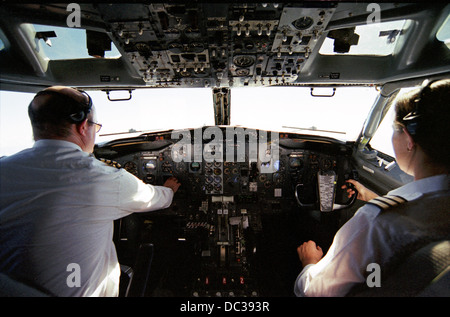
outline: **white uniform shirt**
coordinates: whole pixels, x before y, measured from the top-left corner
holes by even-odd
[[[56,140],[38,140],[33,147],[0,160],[0,271],[24,279],[30,280],[58,296],[117,296],[120,273],[120,269],[113,240],[113,220],[126,216],[133,212],[151,211],[170,207],[174,192],[168,187],[147,185],[127,171],[109,166],[90,156],[74,143]],[[77,270],[74,266],[78,265],[81,281],[79,286],[75,284]]]
[[[297,296],[345,296],[354,285],[365,282],[367,271],[367,264],[376,263],[382,266],[392,257],[394,251],[391,244],[396,239],[400,239],[404,242],[416,240],[421,233],[409,228],[390,228],[387,235],[386,229],[374,225],[374,220],[380,212],[380,208],[370,204],[366,204],[358,210],[352,218],[337,232],[327,253],[318,263],[305,266],[298,276],[295,283],[294,292]],[[438,175],[409,183],[387,194],[400,196],[409,201],[419,198],[424,194],[442,190],[448,190],[448,175]]]

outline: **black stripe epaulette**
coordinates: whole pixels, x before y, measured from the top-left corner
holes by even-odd
[[[366,203],[374,205],[382,209],[383,210],[405,203],[407,200],[399,196],[393,195],[387,195],[383,196],[380,196],[373,199]]]

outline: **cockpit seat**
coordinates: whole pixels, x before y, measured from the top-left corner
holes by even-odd
[[[153,257],[153,244],[140,244],[134,269],[126,266],[121,266],[122,276],[123,276],[122,281],[126,281],[124,286],[120,285],[125,289],[124,296],[129,297],[140,297],[144,296],[146,289]],[[0,297],[49,297],[53,296],[52,294],[30,283],[23,282],[8,275],[0,272]]]
[[[430,296],[450,296],[450,220],[449,216],[450,192],[446,190],[426,195],[416,200],[407,202],[385,210],[380,213],[378,221],[388,224],[397,221],[408,222],[417,226],[417,231],[426,230],[431,233],[427,240],[420,240],[412,246],[408,245],[400,248],[400,252],[394,256],[392,260],[381,268],[381,287],[369,287],[364,283],[353,288],[348,296],[399,297]]]
[[[386,279],[381,281],[381,287],[374,287],[370,288],[365,285],[353,290],[349,296],[353,297],[450,297],[450,240],[445,240],[427,244],[407,257]]]
[[[144,243],[139,246],[138,252],[136,258],[135,263],[133,268],[126,266],[121,265],[121,271],[122,275],[121,282],[121,288],[124,289],[122,296],[127,297],[143,297],[147,288],[147,284],[150,274],[153,257],[154,248],[153,244],[149,243]]]

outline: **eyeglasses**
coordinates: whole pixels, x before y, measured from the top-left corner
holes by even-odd
[[[95,130],[96,128],[95,132],[97,133],[101,130],[102,126],[103,125],[89,120],[87,122],[91,124],[93,124],[96,126]]]

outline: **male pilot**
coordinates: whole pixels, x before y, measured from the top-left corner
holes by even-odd
[[[173,196],[180,185],[175,178],[168,179],[163,187],[146,184],[125,170],[108,166],[90,155],[94,148],[95,136],[102,126],[97,122],[95,110],[90,97],[87,93],[67,87],[55,86],[39,92],[28,106],[35,142],[33,147],[0,160],[0,272],[31,284],[56,296],[118,296],[119,288],[120,267],[113,241],[113,221],[135,212],[144,212],[167,208],[171,204]],[[79,273],[79,281],[73,279],[72,273]]]

